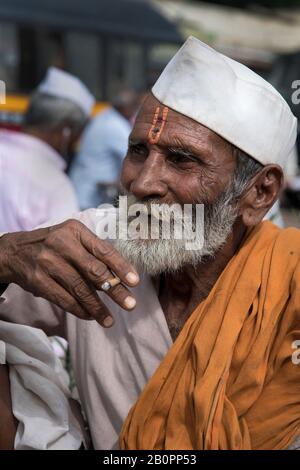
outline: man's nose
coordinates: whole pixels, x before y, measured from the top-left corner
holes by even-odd
[[[139,199],[147,198],[164,197],[168,191],[168,187],[163,178],[165,171],[165,164],[163,156],[155,152],[149,154],[142,167],[139,172],[133,180],[130,187],[130,191]]]

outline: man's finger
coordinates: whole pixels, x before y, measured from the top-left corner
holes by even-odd
[[[77,317],[81,319],[88,320],[94,320],[94,318],[87,314],[74,297],[71,296],[64,288],[51,278],[50,279],[46,274],[42,275],[42,279],[34,293],[35,296],[44,297],[49,301],[53,303],[64,310],[71,313]]]
[[[118,303],[121,307],[127,309],[125,310],[130,310],[134,309],[136,305],[136,301],[134,297],[130,291],[124,286],[121,284],[119,284],[115,286],[110,288],[106,293],[111,299]]]
[[[85,254],[76,258],[73,262],[76,266],[76,268],[87,280],[91,284],[98,290],[102,290],[103,283],[113,278],[114,277],[112,273],[105,264],[99,261],[93,256],[86,252]],[[136,303],[134,296],[126,286],[119,284],[119,285],[112,287],[106,292],[118,305],[127,310],[131,310],[135,307]],[[74,247],[79,254],[80,252],[80,245],[76,249],[76,244]]]
[[[121,256],[119,252],[115,249],[111,243],[100,239],[85,227],[85,231],[83,228],[80,232],[80,241],[84,246],[90,253],[109,267],[123,282],[129,286],[134,286],[138,284],[139,280],[138,274],[133,266],[125,259]]]
[[[59,266],[59,269],[52,269],[49,273],[59,285],[63,287],[68,292],[70,296],[76,300],[86,314],[87,315],[92,317],[100,324],[105,327],[110,327],[113,323],[113,319],[108,309],[99,297],[95,289],[86,282],[85,280],[76,269],[66,263],[61,263],[57,264],[53,263],[53,266]]]

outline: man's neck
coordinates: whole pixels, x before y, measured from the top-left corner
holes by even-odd
[[[49,133],[51,132],[45,132],[41,130],[34,127],[29,126],[25,126],[21,129],[23,133],[31,136],[36,138],[50,146],[58,155],[65,160],[66,160],[62,154],[61,153],[61,146],[59,142],[59,133],[55,132]]]
[[[167,274],[161,276],[160,280],[159,299],[167,321],[172,338],[175,340],[185,322],[198,305],[208,296],[218,278],[226,266],[237,250],[246,232],[244,227],[239,227],[234,230],[226,243],[213,258],[205,259],[196,267],[190,266],[184,267],[180,272]]]

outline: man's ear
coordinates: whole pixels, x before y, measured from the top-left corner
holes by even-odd
[[[250,183],[249,187],[241,198],[239,208],[240,206],[239,212],[245,226],[252,226],[256,225],[261,221],[272,206],[278,197],[283,184],[283,172],[281,166],[274,164],[270,164],[265,166],[259,173],[254,176]]]

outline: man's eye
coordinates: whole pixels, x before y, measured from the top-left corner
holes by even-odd
[[[174,155],[174,157],[172,159],[174,163],[179,163],[183,162],[183,163],[191,161],[192,160],[187,157],[179,155]]]
[[[196,163],[196,162],[195,158],[192,157],[179,154],[172,154],[170,157],[170,161],[173,163],[177,165],[184,164],[191,164]]]
[[[141,145],[129,145],[129,149],[128,149],[130,154],[133,155],[137,156],[141,156],[145,155],[146,151],[146,149]]]

